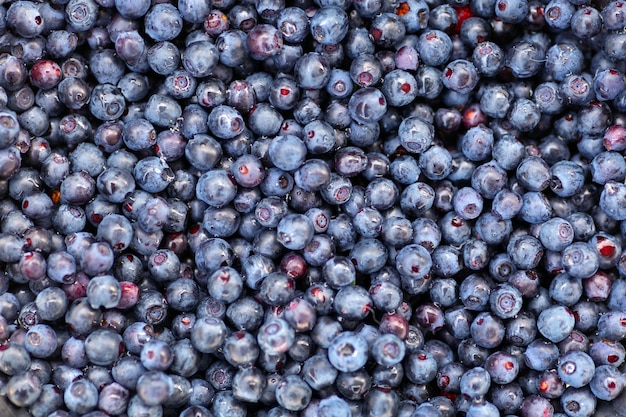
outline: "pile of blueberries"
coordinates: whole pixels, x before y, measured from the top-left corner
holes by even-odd
[[[258,417],[547,417],[626,416],[626,38],[626,1],[614,0],[31,0],[0,3],[0,395],[33,417],[105,416]]]

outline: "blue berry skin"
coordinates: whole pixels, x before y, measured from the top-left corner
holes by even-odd
[[[110,414],[123,413],[127,408],[130,395],[128,390],[117,382],[113,382],[102,389],[99,397],[98,408],[103,411]]]
[[[65,390],[63,398],[66,406],[72,411],[76,413],[84,414],[96,408],[98,403],[98,389],[88,379],[84,378],[73,381]]]
[[[216,137],[223,139],[231,139],[242,133],[245,126],[242,118],[238,111],[230,106],[221,105],[214,108],[209,115],[207,123],[210,130]]]
[[[259,135],[270,136],[274,136],[278,134],[284,119],[282,115],[272,106],[266,103],[259,103],[249,111],[249,117],[247,125],[251,131]],[[233,121],[241,119],[241,116],[233,114],[229,115]],[[225,128],[230,129],[230,126],[225,125]],[[234,109],[229,113],[236,112]],[[243,122],[241,122],[242,126],[243,129]],[[224,129],[227,134],[228,132]]]
[[[25,344],[24,346],[30,355],[37,358],[49,358],[57,349],[57,335],[53,328],[45,324],[36,324],[28,329],[25,340]]]
[[[607,29],[612,30],[618,30],[622,28],[626,22],[623,13],[623,5],[618,1],[612,1],[606,5],[606,7],[602,8],[601,15],[604,25]]]
[[[182,29],[183,23],[182,17],[177,8],[170,4],[156,4],[145,13],[144,20],[146,34],[156,41],[167,41],[176,38]]]
[[[584,60],[582,53],[579,49],[572,44],[568,43],[558,43],[551,47],[546,53],[546,70],[552,75],[555,81],[563,82],[568,74],[579,74],[582,72]]]
[[[383,210],[391,208],[398,199],[399,195],[399,191],[395,183],[386,178],[374,178],[367,186],[365,190],[365,204],[379,210]],[[370,155],[369,160],[373,159]]]
[[[504,169],[509,170],[515,169],[525,155],[525,149],[521,142],[513,136],[509,135],[505,135],[494,142],[492,152],[492,156],[497,163]]]
[[[280,406],[289,411],[296,411],[303,410],[310,402],[312,395],[312,391],[308,384],[302,380],[298,375],[289,375],[284,377],[278,384],[275,391],[276,400]]]
[[[403,39],[406,33],[406,28],[404,24],[395,13],[382,13],[374,18],[373,17],[369,33],[375,44],[388,48]]]
[[[535,268],[539,263],[544,252],[544,250],[539,240],[529,235],[518,236],[512,237],[507,245],[507,253],[517,268],[526,270]]]
[[[493,387],[491,391],[491,402],[503,412],[507,412],[511,410],[519,410],[524,399],[524,394],[518,382],[504,385]]]
[[[529,5],[527,1],[523,0],[498,0],[495,5],[495,15],[504,22],[509,23],[521,23],[527,16],[529,12]]]
[[[183,67],[192,77],[201,78],[209,76],[211,72],[218,63],[219,57],[219,51],[215,45],[206,41],[199,41],[189,44],[182,52],[182,61]]]
[[[292,43],[302,42],[309,33],[309,20],[303,9],[296,7],[286,7],[279,11],[276,21],[276,25],[285,41]]]
[[[575,36],[580,39],[588,39],[598,34],[602,29],[602,17],[596,8],[587,6],[583,6],[575,11],[570,22],[570,29]]]
[[[599,269],[599,257],[598,255],[589,244],[582,242],[575,242],[563,250],[562,255],[562,264],[565,271],[573,277],[582,279],[591,277]]]
[[[566,410],[568,416],[577,417],[597,415],[596,408],[597,400],[596,398],[588,387],[580,388],[568,387],[563,394],[560,399],[561,406]],[[611,414],[614,411],[610,411]]]
[[[449,63],[443,70],[443,76],[442,80],[445,87],[454,92],[461,94],[468,94],[476,87],[479,77],[475,66],[469,61],[462,59],[458,59]]]
[[[295,333],[293,329],[285,320],[278,318],[273,318],[275,319],[266,320],[260,327],[257,334],[257,342],[262,352],[272,355],[278,355],[287,352],[293,344],[295,340]]]
[[[620,221],[626,219],[626,208],[623,203],[623,199],[626,195],[626,186],[620,183],[614,181],[610,181],[605,184],[600,196],[599,206],[607,215],[611,219]]]
[[[559,356],[558,348],[554,343],[541,339],[536,339],[528,345],[524,354],[524,359],[525,363],[530,369],[538,371],[544,371],[554,366]]]
[[[421,33],[418,44],[418,51],[423,62],[427,65],[436,67],[448,61],[452,52],[452,42],[449,36],[444,32],[437,30],[432,30]]]
[[[505,328],[500,318],[489,312],[484,312],[477,315],[470,327],[470,333],[477,345],[488,349],[492,349],[500,345],[504,339],[505,335]]]
[[[516,128],[523,132],[527,132],[533,130],[539,123],[541,116],[540,109],[534,101],[524,98],[515,100],[509,112],[509,122]]]
[[[192,328],[190,340],[195,349],[203,353],[214,353],[226,338],[227,329],[224,323],[221,319],[214,317],[199,317]]]
[[[334,308],[339,317],[348,320],[357,321],[361,321],[368,315],[372,308],[372,300],[367,291],[362,287],[356,287],[349,286],[342,288],[336,293],[334,301],[335,303]]]
[[[501,284],[492,291],[489,296],[489,300],[491,309],[497,316],[503,319],[507,319],[515,317],[520,311],[522,307],[522,294],[514,287],[508,284]]]
[[[529,191],[522,195],[522,207],[519,214],[522,219],[528,223],[533,224],[539,224],[548,220],[553,215],[551,206],[545,195],[541,192],[533,192]]]
[[[424,384],[434,380],[437,374],[437,363],[434,356],[426,350],[420,349],[412,352],[404,358],[405,377],[415,384]]]
[[[462,394],[472,398],[479,398],[485,395],[489,390],[491,383],[491,378],[489,372],[482,367],[476,367],[466,371],[461,378],[459,387]]]
[[[217,169],[215,170],[211,170],[203,174],[198,180],[196,187],[196,193],[198,198],[211,206],[217,207],[221,207],[233,200],[236,195],[237,188],[230,176],[226,170]]]
[[[521,404],[521,413],[525,413],[522,415],[543,415],[544,413],[547,415],[554,415],[554,408],[548,399],[547,399],[535,394],[525,397]]]
[[[408,155],[402,155],[394,160],[390,165],[390,174],[395,181],[406,185],[412,184],[418,181],[421,171],[417,162],[416,159]]]
[[[363,124],[380,121],[387,110],[387,101],[384,95],[379,89],[372,87],[365,87],[367,88],[362,88],[353,93],[349,100],[348,105],[350,113],[354,121]]]
[[[568,104],[581,105],[588,103],[593,98],[593,79],[589,74],[585,73],[581,74],[572,74],[564,76],[560,85],[560,92],[564,99]]]
[[[619,182],[623,182],[626,175],[626,162],[621,154],[613,151],[605,151],[596,155],[591,162],[590,169],[593,181],[603,185],[611,181]]]
[[[479,192],[482,197],[489,199],[493,199],[497,193],[505,187],[506,181],[506,172],[494,161],[489,161],[475,168],[471,173],[471,185],[475,190]]]
[[[562,251],[572,243],[574,239],[574,229],[568,221],[557,217],[554,217],[541,225],[541,228],[539,234],[539,239],[545,248],[551,251]]]
[[[166,373],[158,371],[148,371],[138,378],[136,389],[138,397],[148,406],[154,406],[164,404],[174,391],[174,386],[172,378]]]
[[[335,368],[341,372],[352,372],[357,370],[364,366],[367,361],[368,355],[368,348],[366,340],[361,336],[355,333],[349,332],[342,332],[333,338],[328,348],[328,358],[330,362]]]
[[[396,257],[396,268],[400,274],[406,276],[411,279],[421,279],[427,274],[429,274],[432,264],[431,256],[427,249],[418,244],[412,244],[406,246],[399,251]]]
[[[595,371],[595,365],[591,357],[583,351],[572,351],[565,354],[560,358],[560,362],[557,369],[560,379],[567,384],[575,388],[580,388],[587,385],[593,378]]]
[[[553,306],[541,312],[537,320],[537,326],[540,333],[547,339],[555,343],[562,341],[569,335],[574,328],[575,322],[574,316],[568,308],[563,306]]]
[[[485,362],[485,367],[491,378],[492,382],[501,385],[512,383],[516,378],[520,370],[520,366],[518,358],[509,353],[503,351],[499,351],[490,355]]]
[[[296,106],[300,98],[300,91],[295,80],[290,77],[277,77],[273,83],[269,98],[270,104],[280,110],[291,110]],[[255,101],[251,88],[248,84],[246,90],[250,91],[250,95],[247,99],[249,103],[242,103],[238,106],[243,110],[249,111],[254,105],[253,99]],[[246,97],[242,86],[236,86],[240,92],[233,94],[233,90],[229,88],[229,105],[233,105],[232,101],[236,101],[239,95],[240,95],[242,99]],[[281,134],[286,134],[283,130]]]
[[[338,99],[343,99],[349,97],[353,91],[353,82],[348,71],[336,68],[331,71],[330,76],[325,88],[331,97]],[[383,91],[392,89],[390,85],[387,89],[383,89]],[[389,99],[389,93],[384,95]]]
[[[599,332],[599,336],[607,340],[612,341],[616,341],[621,339],[624,332],[620,323],[624,316],[624,314],[620,311],[610,310],[601,316],[598,321],[597,327]]]
[[[163,94],[153,94],[148,100],[144,109],[144,117],[154,125],[161,127],[171,127],[176,125],[182,114],[182,107],[172,98]]]
[[[622,251],[622,245],[615,238],[615,237],[602,232],[601,232],[592,237],[592,239],[588,242],[598,255],[599,263],[599,268],[604,269],[608,269],[618,265],[620,261],[620,254]]]
[[[49,196],[45,193],[37,192],[25,197],[22,201],[21,209],[24,214],[31,219],[37,220],[51,216],[53,212],[53,208],[54,204]]]
[[[297,61],[294,68],[294,72],[296,76],[296,81],[301,88],[312,89],[320,89],[326,87],[331,75],[331,69],[326,60],[322,55],[316,52],[310,52],[302,55]]]
[[[339,44],[347,34],[349,28],[348,21],[348,17],[346,13],[342,8],[335,6],[327,6],[318,10],[310,20],[310,32],[314,40],[324,45],[330,45]]]
[[[547,5],[544,11],[546,24],[552,28],[558,30],[568,29],[570,26],[571,20],[576,9],[573,4],[567,1],[557,0],[551,0]]]
[[[623,73],[615,69],[606,69],[598,72],[594,77],[593,84],[595,95],[598,100],[605,101],[612,100],[619,96],[626,88],[626,84]]]
[[[441,146],[432,146],[427,150],[419,155],[419,166],[424,176],[431,180],[441,180],[447,177],[451,173],[453,168],[452,163],[452,157],[449,151]]]
[[[143,345],[140,355],[141,364],[149,371],[166,371],[172,363],[173,360],[172,351],[168,344],[159,340],[151,340]]]
[[[463,267],[461,255],[457,249],[451,246],[445,245],[440,245],[435,249],[431,255],[433,266],[432,270],[437,276],[448,277],[456,275]]]
[[[551,115],[558,114],[564,109],[564,103],[559,91],[559,86],[554,82],[548,82],[538,85],[533,94],[533,98],[541,110],[542,114],[549,114]]]
[[[27,2],[16,4],[11,4],[5,12],[6,25],[22,37],[27,38],[33,38],[41,34],[44,29],[44,21],[38,8],[38,5],[33,2],[27,1]]]
[[[409,0],[403,8],[404,3],[397,6],[395,12],[397,16],[399,16],[401,22],[405,25],[407,33],[416,33],[426,28],[428,24],[428,18],[429,6],[426,2],[419,0]],[[373,6],[378,2],[371,2],[372,5],[368,8],[368,12],[362,16],[368,16],[372,13],[376,13],[377,6]]]
[[[515,77],[523,79],[529,78],[535,75],[540,71],[545,58],[545,51],[538,45],[534,43],[526,41],[520,41],[507,53],[506,64],[511,70]]]
[[[334,289],[339,289],[353,284],[356,277],[356,271],[354,266],[347,257],[335,256],[324,265],[322,269],[322,274],[326,282]]]
[[[461,150],[468,159],[472,161],[481,161],[486,159],[491,156],[494,139],[493,132],[488,128],[483,125],[479,125],[468,130],[461,138],[460,145]]]
[[[610,401],[616,398],[623,390],[624,386],[624,382],[619,372],[615,367],[608,365],[602,365],[596,367],[594,376],[590,382],[589,387],[594,396],[603,401]]]
[[[483,199],[477,191],[470,187],[463,187],[455,192],[453,199],[453,203],[454,209],[457,215],[462,218],[468,220],[477,218],[481,214],[483,207]]]
[[[489,41],[485,41],[475,45],[472,55],[472,60],[478,72],[487,77],[492,77],[497,75],[501,71],[504,66],[505,60],[505,53],[496,43]]]
[[[283,39],[278,30],[274,26],[265,24],[258,24],[248,31],[246,41],[246,45],[251,58],[255,60],[262,60],[273,57],[279,53],[283,46]]]
[[[442,93],[444,87],[442,73],[438,68],[427,66],[420,66],[415,76],[417,84],[417,96],[432,100],[437,97]]]
[[[115,362],[123,351],[122,346],[122,336],[113,330],[99,329],[90,334],[85,340],[85,352],[90,362],[96,365],[103,366],[110,366]]]
[[[114,308],[119,302],[122,295],[122,290],[118,281],[111,275],[103,275],[92,278],[89,282],[87,289],[87,299],[92,308],[97,308],[101,307],[108,308]]]
[[[224,104],[227,98],[226,95],[227,88],[223,81],[216,78],[210,78],[198,84],[195,91],[195,96],[200,106],[211,109]]]
[[[550,188],[554,193],[560,197],[571,197],[579,193],[583,189],[585,173],[582,167],[573,161],[559,161],[550,167],[551,178],[550,181]]]
[[[418,85],[414,76],[408,72],[401,69],[395,69],[386,74],[381,89],[386,98],[389,105],[398,107],[406,105],[412,102],[418,96]]]
[[[328,152],[335,147],[335,135],[333,127],[326,122],[319,120],[315,120],[303,126],[303,138],[310,154],[323,154]]]
[[[492,201],[492,213],[505,220],[509,220],[514,218],[518,214],[522,207],[522,197],[517,192],[507,189],[503,189],[495,195]]]
[[[221,302],[227,303],[231,303],[236,300],[240,296],[243,289],[243,281],[241,275],[234,269],[230,267],[222,267],[213,272],[209,277],[207,283],[209,294],[215,299]]]
[[[410,153],[420,154],[428,150],[434,138],[434,128],[431,123],[429,123],[416,116],[412,116],[404,119],[398,129],[398,133],[402,146]]]

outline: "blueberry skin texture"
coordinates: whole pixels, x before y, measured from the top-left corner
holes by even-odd
[[[539,316],[537,323],[538,329],[541,334],[549,340],[556,343],[564,339],[573,330],[575,321],[572,312],[567,308],[563,306],[555,306],[543,311]]]
[[[575,388],[580,388],[587,385],[591,381],[594,376],[596,368],[594,363],[591,357],[582,351],[573,351],[567,353],[561,357],[560,364],[558,368],[559,377],[567,384]]]

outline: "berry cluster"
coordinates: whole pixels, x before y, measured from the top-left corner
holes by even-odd
[[[626,417],[626,157],[626,2],[620,0],[237,0],[19,0],[0,4],[0,391],[15,406],[35,417],[105,416],[260,417],[500,417]]]

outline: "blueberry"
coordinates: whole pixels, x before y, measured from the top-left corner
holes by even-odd
[[[146,34],[156,41],[163,41],[175,39],[182,30],[183,23],[183,19],[177,8],[169,4],[157,4],[135,17],[142,17],[145,13],[144,21]]]
[[[219,57],[219,53],[215,45],[206,41],[198,41],[190,44],[182,51],[182,56],[181,58],[184,69],[192,76],[198,78],[207,77],[218,63]],[[182,19],[186,19],[184,15]],[[179,5],[179,12],[181,9]]]
[[[436,67],[448,61],[452,51],[452,42],[446,33],[438,30],[431,30],[421,34],[418,46],[420,55],[424,63],[427,65]]]
[[[434,138],[434,128],[432,125],[417,117],[413,116],[414,117],[405,118],[399,126],[398,133],[402,145],[408,152],[413,153],[420,154],[428,150]]]
[[[293,329],[285,320],[276,318],[264,322],[258,330],[257,340],[260,348],[263,352],[273,355],[284,353],[288,351],[288,350],[294,342],[295,337],[295,333]]]
[[[602,365],[597,367],[596,367],[594,375],[589,385],[592,392],[599,400],[610,401],[616,398],[623,389],[623,383],[615,367],[607,365]]]
[[[621,11],[623,6],[618,2],[614,1],[609,3],[606,7],[602,9],[601,15],[605,25],[609,30],[614,30],[621,26],[624,21],[623,12]]]
[[[560,85],[560,91],[562,95],[567,101],[568,103],[572,103],[576,105],[585,104],[590,101],[593,94],[592,78],[584,73],[582,74],[576,74],[564,75]]]
[[[8,26],[21,36],[27,38],[32,38],[39,35],[44,30],[44,22],[37,5],[33,2],[28,1],[23,3],[13,4],[7,9],[5,18]]]
[[[443,85],[447,88],[454,92],[462,94],[468,94],[476,87],[479,77],[475,66],[469,61],[462,59],[458,59],[449,63],[443,70]]]
[[[349,100],[348,104],[351,116],[357,123],[369,123],[379,121],[384,115],[387,109],[387,101],[384,95],[379,89],[372,87],[367,87],[359,89],[353,93]]]
[[[95,277],[90,280],[87,289],[87,299],[92,308],[97,308],[101,307],[108,308],[112,308],[118,305],[122,295],[122,291],[119,283],[112,275],[100,275],[102,276]]]
[[[279,11],[276,21],[276,26],[279,30],[282,36],[287,42],[296,43],[303,41],[309,33],[309,20],[304,10],[298,7],[286,7]]]
[[[290,411],[298,411],[304,409],[310,402],[312,394],[311,388],[297,375],[288,375],[281,380],[276,387],[275,395],[279,405]]]
[[[347,34],[349,28],[348,21],[348,17],[346,13],[342,8],[335,6],[323,7],[316,12],[310,20],[309,24],[312,37],[318,42],[322,44],[339,44]]]

